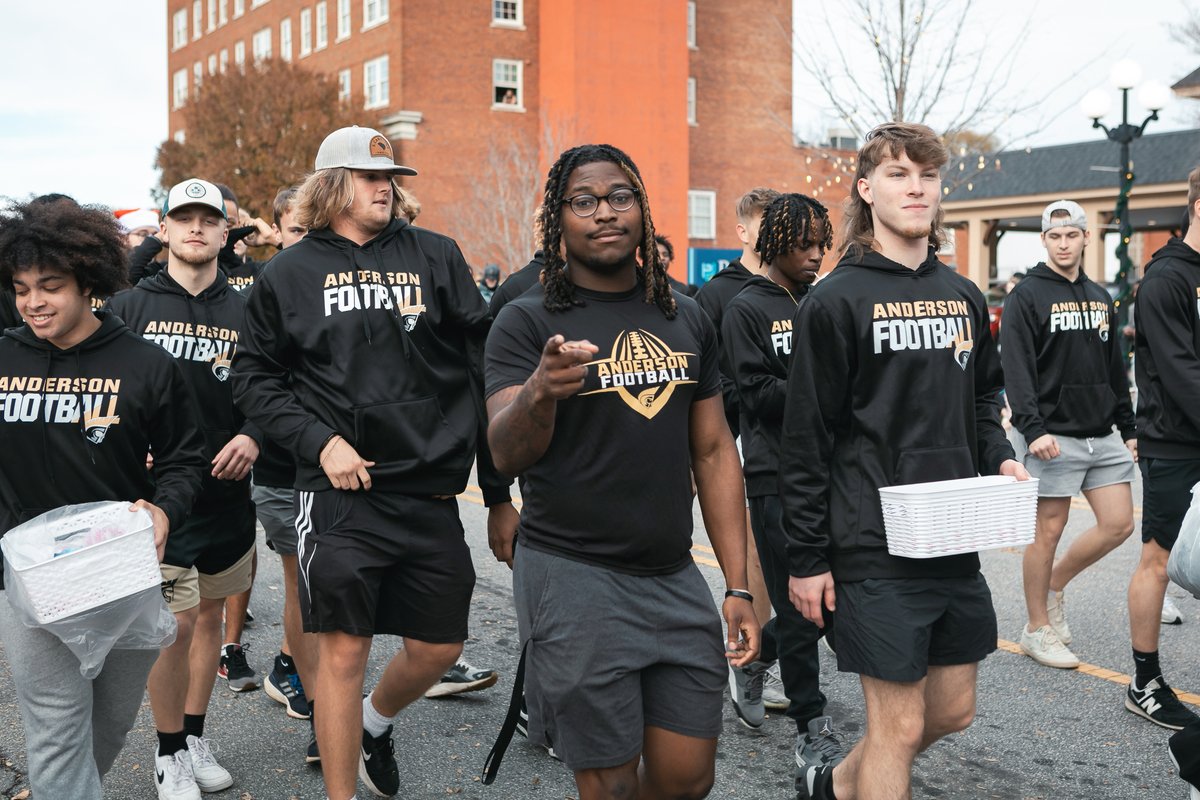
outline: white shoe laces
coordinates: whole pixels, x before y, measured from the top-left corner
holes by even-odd
[[[202,767],[216,766],[216,760],[214,756],[214,748],[205,737],[193,737],[188,744],[188,748],[192,756],[192,761],[193,765],[197,764]]]
[[[172,753],[170,765],[167,770],[167,776],[171,783],[172,791],[183,791],[194,784],[192,765],[187,749]]]

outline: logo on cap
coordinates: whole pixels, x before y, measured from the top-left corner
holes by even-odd
[[[390,160],[394,160],[392,148],[388,139],[381,135],[376,135],[369,141],[369,153],[371,157],[385,157]]]
[[[205,187],[201,184],[197,182],[193,182],[186,187],[185,192],[189,197],[196,198],[202,198],[206,193]]]

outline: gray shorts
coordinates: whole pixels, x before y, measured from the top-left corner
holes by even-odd
[[[1136,476],[1136,467],[1132,455],[1116,431],[1104,437],[1082,438],[1055,435],[1061,453],[1056,457],[1045,462],[1027,452],[1027,444],[1021,434],[1014,428],[1012,432],[1013,445],[1017,455],[1023,462],[1032,477],[1039,479],[1038,496],[1050,498],[1071,497],[1080,492],[1115,484],[1133,482]]]
[[[653,726],[694,738],[715,739],[722,730],[723,692],[727,674],[722,627],[709,587],[693,562],[675,574],[645,577],[627,575],[518,546],[514,563],[514,595],[522,643],[527,642],[525,691],[529,714],[529,740],[552,747],[572,771],[615,767],[627,763],[642,752],[644,727]]]
[[[297,555],[297,536],[293,503],[294,490],[290,489],[253,485],[252,493],[258,519],[264,529],[269,546],[280,555]]]

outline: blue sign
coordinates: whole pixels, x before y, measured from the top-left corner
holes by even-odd
[[[741,250],[735,249],[703,248],[688,248],[688,283],[698,286],[703,285],[715,274],[741,255]]]

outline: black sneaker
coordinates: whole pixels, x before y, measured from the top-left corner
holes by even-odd
[[[253,690],[259,688],[260,683],[255,672],[248,665],[245,653],[245,647],[237,644],[228,644],[223,647],[218,674],[223,674],[228,681],[230,689],[235,692],[241,692]]]
[[[1125,698],[1126,709],[1162,727],[1174,730],[1180,730],[1190,723],[1200,720],[1195,713],[1186,708],[1161,676],[1152,680],[1142,689],[1136,688],[1136,679],[1131,679]]]
[[[311,715],[309,704],[302,684],[298,674],[294,669],[290,672],[282,669],[279,656],[276,656],[274,665],[264,685],[265,692],[272,699],[284,705],[288,716],[297,719],[308,719]]]
[[[310,731],[310,740],[306,748],[305,763],[309,765],[319,766],[321,761],[315,730]]]
[[[819,766],[812,766],[798,772],[795,781],[796,794],[797,800],[826,800],[831,796],[833,779],[833,765],[821,765]]]
[[[383,797],[395,796],[399,789],[398,770],[394,755],[394,747],[391,737],[394,727],[390,725],[380,737],[373,737],[364,729],[360,753],[359,777],[373,794]]]

